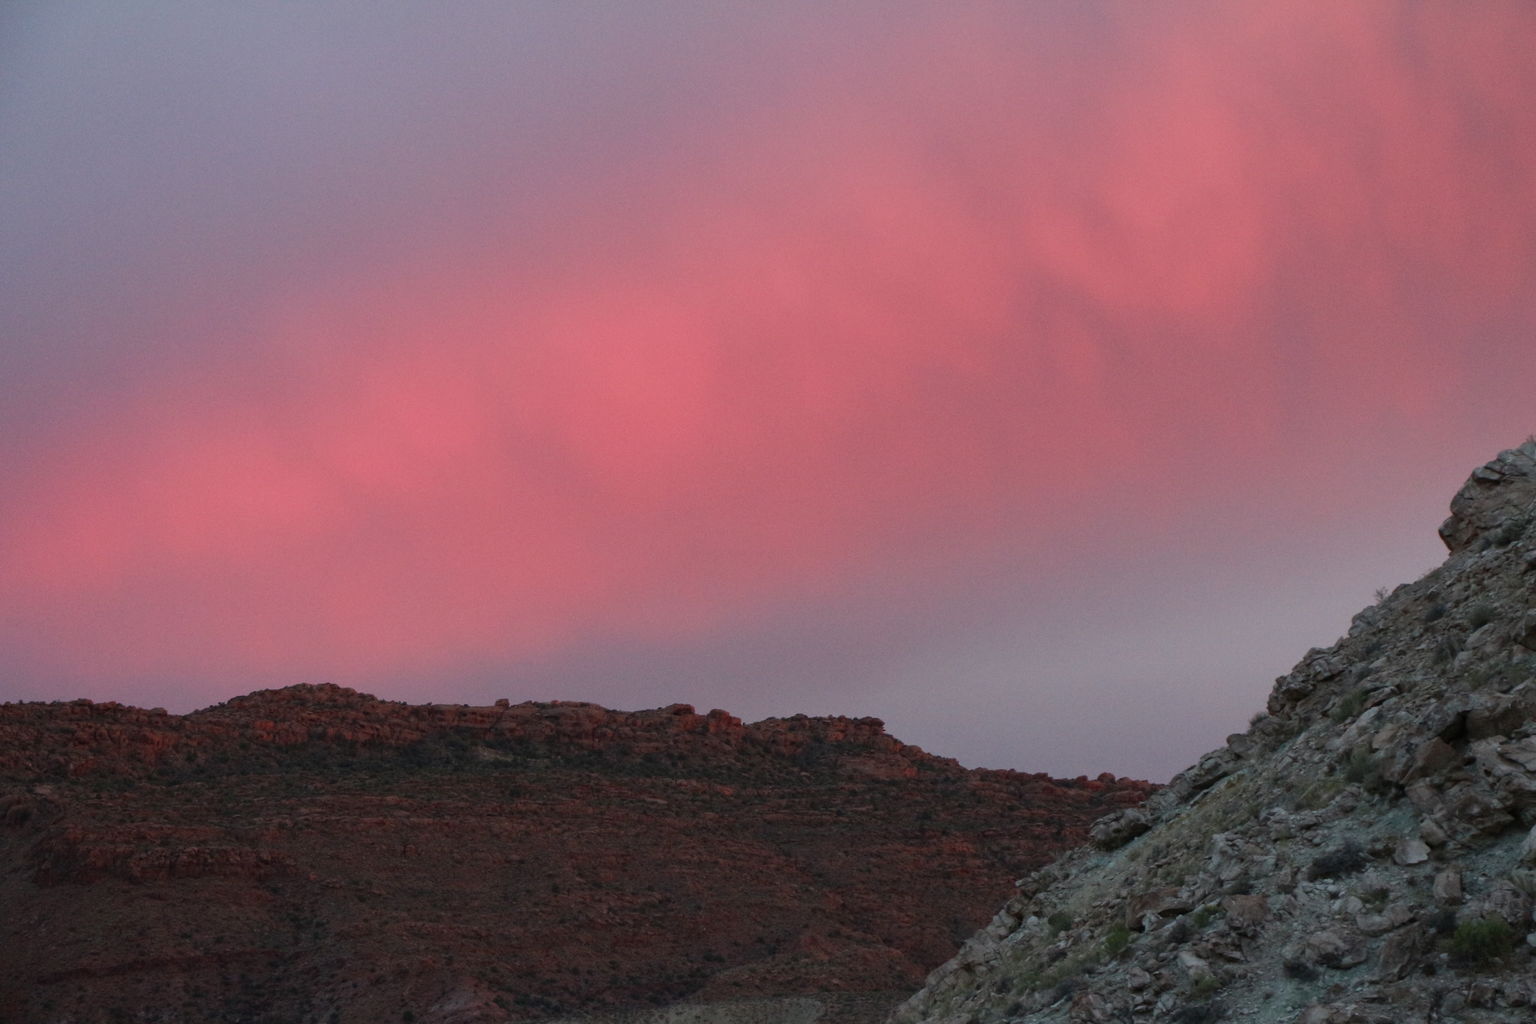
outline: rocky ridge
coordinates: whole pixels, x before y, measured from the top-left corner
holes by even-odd
[[[1360,612],[1334,647],[1311,651],[1275,685],[1264,711],[1141,806],[1115,812],[1093,825],[1092,842],[1018,882],[1015,896],[891,1017],[892,1024],[1216,1022],[1323,1024],[1501,1024],[1536,1020],[1536,654],[1536,443],[1534,438],[1475,471],[1455,497],[1440,533],[1450,552],[1445,564]]]
[[[890,737],[878,719],[798,716],[753,723],[684,705],[627,713],[575,701],[411,706],[324,684],[257,692],[186,716],[92,701],[0,705],[0,1020],[8,1024],[141,1021],[342,1022],[368,1021],[483,1022],[582,1017],[615,1021],[716,1019],[758,1022],[877,1020],[982,922],[1016,877],[1083,837],[1093,818],[1146,797],[1146,783],[971,770]]]

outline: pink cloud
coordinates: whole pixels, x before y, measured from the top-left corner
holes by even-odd
[[[1003,8],[909,18],[866,49],[855,34],[823,43],[804,76],[769,96],[731,99],[717,122],[698,124],[687,149],[576,167],[533,251],[512,240],[502,167],[466,140],[468,196],[487,211],[486,224],[422,232],[388,255],[306,256],[248,332],[257,348],[226,364],[217,348],[48,442],[48,457],[17,479],[0,530],[6,641],[77,673],[205,672],[234,660],[274,673],[366,673],[468,657],[514,659],[559,648],[595,631],[687,636],[780,602],[835,592],[896,565],[954,558],[1046,565],[1060,536],[1094,532],[1101,508],[1130,502],[1148,535],[1232,486],[1205,466],[1267,462],[1293,475],[1343,430],[1389,433],[1405,418],[1451,416],[1468,397],[1459,369],[1495,353],[1475,332],[1488,310],[1529,319],[1536,166],[1530,8],[1491,7],[1472,20],[1447,8],[1356,5],[1277,9],[1227,5],[1164,11],[1109,7],[1095,45],[1041,46],[1033,16]],[[1299,511],[1319,499],[1304,487],[1291,497]],[[1502,353],[1528,373],[1535,356]],[[198,308],[196,291],[164,300]]]

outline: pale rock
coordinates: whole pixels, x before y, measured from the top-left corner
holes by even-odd
[[[1513,816],[1501,806],[1496,795],[1481,782],[1459,782],[1445,793],[1446,812],[1459,823],[1475,832],[1490,833],[1502,830],[1513,822]]]
[[[1458,764],[1461,758],[1455,748],[1436,735],[1415,747],[1405,769],[1397,773],[1395,781],[1406,783],[1419,779],[1431,779],[1441,777],[1446,770]]]
[[[1420,836],[1427,845],[1434,848],[1439,848],[1449,841],[1449,837],[1443,828],[1432,818],[1426,818],[1421,821],[1419,829]]]
[[[1075,994],[1069,1008],[1068,1019],[1071,1024],[1111,1024],[1113,1012],[1106,999],[1097,993],[1090,990],[1085,990]]]
[[[1207,753],[1195,765],[1173,777],[1166,788],[1181,800],[1187,800],[1193,795],[1206,789],[1233,771],[1239,763],[1239,758],[1224,748]]]
[[[1226,740],[1226,747],[1234,755],[1240,758],[1245,758],[1256,752],[1258,745],[1254,738],[1245,733],[1235,733],[1228,736]]]
[[[1363,901],[1357,896],[1349,894],[1335,900],[1331,909],[1336,914],[1349,916],[1361,913],[1365,907]]]
[[[1467,738],[1475,740],[1488,737],[1509,735],[1536,716],[1536,688],[1527,682],[1506,694],[1488,693],[1474,694],[1468,702],[1465,724]]]
[[[1528,737],[1518,740],[1501,744],[1498,750],[1501,756],[1518,764],[1528,771],[1536,772],[1536,737]]]
[[[1095,844],[1106,851],[1116,849],[1152,828],[1152,817],[1144,808],[1134,807],[1118,811],[1099,819],[1090,827],[1089,836]]]
[[[1465,993],[1468,1006],[1475,1008],[1490,1008],[1494,1006],[1498,993],[1498,987],[1494,981],[1488,978],[1475,978],[1469,985]]]
[[[1430,853],[1428,845],[1421,839],[1410,837],[1405,837],[1399,841],[1393,854],[1394,862],[1405,867],[1422,863],[1429,859]]]
[[[1355,914],[1355,925],[1367,936],[1381,935],[1400,927],[1413,919],[1413,913],[1407,905],[1402,903],[1393,903],[1380,914]]]
[[[1479,739],[1469,744],[1467,749],[1476,767],[1492,779],[1496,780],[1512,773],[1524,774],[1522,769],[1502,756],[1501,748],[1504,737],[1496,736]]]
[[[1125,926],[1132,930],[1144,930],[1150,920],[1155,926],[1159,919],[1188,912],[1195,905],[1176,888],[1166,887],[1138,894],[1128,899],[1124,919]]]
[[[1190,981],[1197,984],[1208,978],[1214,978],[1214,973],[1207,960],[1188,950],[1181,950],[1177,955],[1176,960],[1179,966],[1185,973]]]
[[[1402,721],[1391,721],[1377,730],[1371,739],[1370,744],[1373,752],[1379,752],[1393,743],[1404,727]]]
[[[1502,882],[1491,889],[1477,904],[1476,915],[1480,917],[1498,917],[1514,928],[1522,928],[1530,924],[1532,903],[1531,897],[1508,882]]]
[[[1463,895],[1462,878],[1460,870],[1454,867],[1449,867],[1436,874],[1432,888],[1433,897],[1436,903],[1443,907],[1451,907],[1460,903]]]
[[[1381,715],[1381,709],[1377,707],[1370,707],[1357,716],[1351,724],[1330,744],[1330,748],[1339,751],[1350,751],[1366,741],[1366,737],[1374,734],[1375,726]]]
[[[1314,931],[1305,936],[1304,945],[1311,960],[1333,969],[1344,969],[1362,963],[1366,957],[1365,943],[1359,933],[1351,930],[1333,928]]]
[[[1270,911],[1267,899],[1263,895],[1253,894],[1227,896],[1222,902],[1226,923],[1235,931],[1241,934],[1254,934],[1269,920]]]
[[[1205,868],[1221,882],[1232,882],[1245,872],[1252,858],[1248,845],[1238,836],[1228,831],[1212,836]]]
[[[1287,840],[1293,838],[1297,831],[1293,815],[1278,807],[1266,809],[1261,815],[1260,823],[1266,827],[1271,840]]]
[[[1418,810],[1427,814],[1436,813],[1442,809],[1444,803],[1442,795],[1434,785],[1424,780],[1418,780],[1406,786],[1405,795]]]
[[[1385,979],[1397,979],[1406,975],[1421,954],[1427,943],[1428,935],[1427,930],[1419,924],[1394,931],[1384,940],[1377,959],[1377,975]]]

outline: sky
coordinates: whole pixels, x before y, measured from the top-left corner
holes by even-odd
[[[1377,590],[1419,577],[1444,557],[1435,529],[1469,470],[1536,431],[1536,64],[1533,4],[756,2],[146,3],[18,1],[0,10],[0,701],[89,698],[188,711],[261,687],[329,681],[408,702],[573,699],[633,709],[685,702],[753,719],[792,713],[878,715],[895,736],[973,766],[1165,779],[1241,728],[1306,649],[1332,643]]]

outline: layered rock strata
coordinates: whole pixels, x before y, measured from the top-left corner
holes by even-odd
[[[145,1021],[274,1024],[400,1021],[485,1022],[610,1014],[683,1020],[709,1006],[723,1019],[876,1021],[987,917],[1016,877],[1085,835],[1088,821],[1146,796],[1145,783],[968,770],[890,737],[877,719],[803,716],[746,724],[721,710],[702,714],[685,705],[630,713],[574,702],[409,706],[326,685],[263,691],[185,716],[91,701],[0,705],[0,1021],[10,1024]]]

